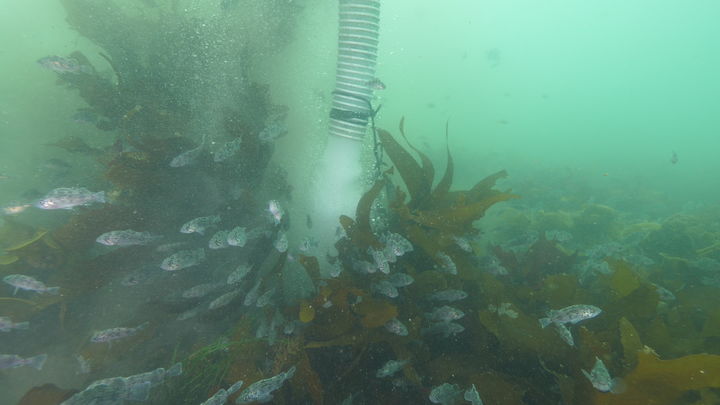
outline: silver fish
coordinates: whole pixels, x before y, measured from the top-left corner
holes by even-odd
[[[112,341],[132,336],[136,334],[146,328],[150,324],[146,322],[134,328],[120,327],[112,328],[99,331],[95,332],[92,336],[90,340],[95,343],[112,342]]]
[[[286,252],[289,246],[289,242],[287,236],[284,232],[280,232],[277,237],[277,238],[274,242],[274,246],[278,251],[282,253]]]
[[[603,362],[596,356],[596,361],[592,369],[589,373],[585,370],[581,370],[591,383],[598,391],[605,392],[610,392],[617,393],[621,392],[622,381],[617,378],[611,378],[609,372]]]
[[[435,309],[431,312],[426,314],[427,319],[433,321],[447,322],[460,319],[464,317],[464,312],[456,308],[445,305]]]
[[[390,298],[395,298],[399,296],[399,293],[396,287],[390,282],[386,280],[381,281],[373,285],[373,289],[380,294],[384,295]]]
[[[181,227],[180,232],[188,234],[191,233],[198,233],[203,235],[207,228],[211,227],[219,223],[221,219],[219,215],[210,216],[202,217],[195,218],[187,222]]]
[[[389,276],[388,281],[394,286],[399,288],[409,286],[414,282],[414,278],[407,274],[403,273],[395,273]]]
[[[197,285],[186,290],[180,295],[184,298],[199,298],[204,296],[218,288],[224,284],[217,283],[206,283]]]
[[[202,138],[201,144],[195,148],[186,151],[181,153],[172,159],[168,166],[175,168],[187,166],[195,163],[197,159],[201,156],[205,148],[205,144],[206,136]]]
[[[603,311],[599,308],[592,305],[582,305],[579,304],[566,307],[559,310],[551,310],[547,312],[547,317],[539,319],[540,324],[542,328],[547,327],[550,323],[561,324],[569,323],[574,324],[584,320],[593,318],[599,315]]]
[[[463,251],[472,253],[473,251],[472,246],[470,242],[467,238],[463,237],[454,236],[452,237],[458,247],[463,250]]]
[[[2,281],[16,288],[13,293],[14,296],[19,289],[41,293],[59,294],[60,287],[48,287],[43,283],[29,276],[18,274],[13,274],[4,277]]]
[[[367,81],[366,84],[370,89],[377,90],[385,90],[386,86],[381,80],[377,78],[373,78],[373,79]]]
[[[463,392],[457,384],[451,384],[445,383],[441,385],[433,388],[429,396],[429,398],[432,403],[444,405],[454,405],[461,396]]]
[[[50,56],[44,57],[36,61],[44,68],[58,73],[65,74],[67,73],[72,74],[89,73],[87,74],[93,73],[92,67],[80,64],[76,59],[63,57],[54,55]]]
[[[402,361],[394,360],[390,360],[383,365],[376,373],[376,377],[381,378],[389,377],[393,375],[404,367],[408,362],[407,360]]]
[[[170,271],[174,271],[183,269],[194,266],[205,260],[205,253],[204,249],[200,248],[199,249],[189,250],[181,250],[164,259],[160,266],[163,270]]]
[[[280,204],[277,200],[270,200],[268,203],[268,211],[271,215],[275,225],[279,225],[283,217],[284,212]]]
[[[193,318],[194,317],[198,315],[202,310],[203,309],[199,307],[195,307],[182,313],[178,315],[177,320],[182,321]]]
[[[387,258],[382,250],[377,250],[372,248],[368,248],[368,253],[371,255],[378,270],[385,274],[389,274],[390,270],[390,265]]]
[[[234,271],[228,275],[227,284],[236,284],[241,282],[247,275],[251,269],[247,264],[240,264]]]
[[[343,267],[339,260],[331,265],[330,264],[330,269],[329,274],[332,278],[336,278],[339,277],[343,270]]]
[[[408,330],[406,326],[400,321],[397,318],[393,318],[383,326],[390,332],[400,336],[408,336]]]
[[[214,250],[219,249],[226,248],[230,246],[228,242],[228,236],[230,231],[226,230],[220,230],[215,233],[211,238],[208,243],[208,247]]]
[[[259,133],[258,137],[261,142],[266,143],[272,142],[281,137],[285,135],[288,131],[287,127],[284,123],[280,122],[273,122],[267,126]]]
[[[241,146],[242,140],[241,138],[237,138],[233,140],[228,142],[227,142],[220,147],[214,154],[213,159],[216,162],[222,162],[228,159],[234,155],[239,151]]]
[[[396,233],[390,232],[383,236],[384,241],[389,252],[398,257],[403,255],[414,250],[412,243],[401,235]]]
[[[29,322],[25,321],[26,322],[21,322],[15,323],[8,317],[0,316],[0,332],[9,332],[14,329],[20,329],[25,330],[29,328]]]
[[[225,404],[230,396],[240,389],[243,384],[243,380],[237,382],[227,389],[228,390],[222,389],[218,390],[214,395],[199,405],[225,405]]]
[[[211,302],[208,307],[212,310],[225,306],[230,303],[233,299],[239,295],[240,291],[239,290],[235,290],[224,294],[220,296]]]
[[[454,322],[436,322],[429,327],[421,329],[421,333],[431,335],[437,334],[442,335],[446,338],[453,336],[464,331],[466,329],[461,325]]]
[[[572,336],[572,332],[565,325],[560,323],[555,323],[557,324],[554,324],[557,332],[563,341],[567,343],[569,346],[574,347],[574,337]]]
[[[254,304],[257,300],[259,295],[259,290],[262,282],[262,278],[256,282],[256,283],[251,290],[247,293],[243,302],[244,306],[249,306]]]
[[[468,297],[468,294],[461,290],[450,289],[446,290],[438,291],[432,294],[428,297],[430,300],[439,301],[443,301],[452,302],[464,299]]]
[[[107,246],[121,246],[144,245],[151,243],[162,238],[163,236],[153,235],[148,232],[137,232],[129,229],[127,230],[119,230],[107,232],[99,236],[96,240],[96,242]]]
[[[229,231],[227,238],[227,243],[231,246],[243,247],[247,242],[248,238],[246,228],[238,226]]]
[[[126,377],[113,377],[95,381],[82,391],[75,394],[71,397],[59,405],[121,405],[126,401],[143,402],[148,400],[150,396],[150,392],[152,388],[164,382],[167,377],[172,377],[182,374],[182,367],[181,363],[177,363],[168,369],[159,368],[150,372],[143,373]]]
[[[17,355],[13,354],[0,354],[0,369],[16,368],[24,366],[29,366],[34,368],[38,370],[41,370],[44,364],[47,359],[47,354],[43,354],[35,356],[28,358],[23,358]]]
[[[258,297],[256,301],[256,307],[263,307],[270,303],[270,302],[276,291],[276,289],[275,288],[271,288]]]
[[[66,209],[71,209],[78,206],[86,206],[95,203],[106,203],[106,196],[104,191],[94,192],[82,187],[74,187],[70,188],[66,187],[64,188],[57,188],[49,192],[46,196],[36,203],[37,207],[45,210]]]
[[[295,365],[287,371],[272,377],[255,382],[242,391],[235,401],[236,404],[248,404],[255,401],[260,402],[268,402],[273,399],[272,393],[282,387],[283,383],[294,375],[296,369]]]
[[[440,271],[454,275],[457,275],[457,269],[456,265],[450,256],[443,252],[438,252],[436,255],[440,264],[437,267]]]

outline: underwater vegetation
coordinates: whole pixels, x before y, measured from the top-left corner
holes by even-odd
[[[455,189],[455,166],[448,141],[445,169],[439,177],[431,159],[412,144],[401,119],[397,137],[382,128],[376,133],[391,167],[381,174],[358,201],[355,212],[340,217],[335,257],[313,250],[310,241],[299,250],[287,234],[291,218],[281,206],[291,199],[292,188],[282,170],[272,166],[273,140],[284,134],[285,107],[271,103],[268,87],[249,80],[250,41],[215,47],[219,38],[176,9],[179,1],[140,2],[154,12],[142,13],[114,2],[63,0],[71,26],[102,48],[102,54],[52,57],[59,83],[78,93],[85,104],[77,113],[91,120],[108,146],[95,147],[80,137],[61,134],[50,146],[99,161],[103,168],[86,187],[107,192],[107,202],[69,209],[55,225],[45,228],[5,216],[0,231],[0,275],[27,274],[49,286],[60,286],[60,295],[17,292],[3,283],[0,316],[12,318],[7,334],[9,345],[39,356],[45,348],[60,345],[79,360],[61,371],[79,374],[77,386],[59,388],[48,384],[31,389],[21,403],[58,404],[98,381],[182,363],[182,373],[159,385],[146,400],[151,404],[198,404],[243,380],[245,385],[230,394],[229,404],[258,382],[270,380],[274,404],[382,404],[463,403],[475,390],[484,403],[505,405],[556,404],[717,404],[720,386],[720,233],[717,210],[708,209],[655,220],[630,217],[612,206],[591,202],[564,209],[530,210],[515,204],[523,200],[509,190],[498,190],[507,172],[491,173],[466,190]],[[151,241],[121,247],[100,245],[96,238],[111,231],[154,236]],[[187,268],[160,265],[171,257],[192,258]],[[227,13],[242,13],[244,3],[225,1],[219,7]],[[212,67],[218,56],[243,55],[217,71]],[[557,318],[578,309],[598,308],[591,316]],[[278,30],[288,30],[289,12],[273,18]],[[200,233],[183,228],[207,217]],[[29,321],[29,331],[13,327]],[[50,366],[61,362],[50,352]],[[538,319],[555,319],[543,328]],[[216,91],[227,86],[229,95]]]

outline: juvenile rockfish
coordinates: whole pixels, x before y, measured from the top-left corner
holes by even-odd
[[[17,355],[13,354],[0,354],[0,369],[16,368],[24,366],[29,366],[34,368],[38,370],[41,370],[44,364],[47,359],[47,354],[43,354],[35,356],[28,358],[23,358]]]
[[[203,136],[202,140],[199,146],[181,153],[172,159],[169,166],[175,168],[187,166],[193,164],[200,156],[203,152],[205,148],[205,143],[207,136]]]
[[[624,382],[618,378],[612,378],[602,360],[596,357],[596,361],[591,371],[581,370],[591,383],[598,391],[605,392],[620,393],[624,391]]]
[[[220,230],[215,233],[211,238],[208,243],[208,247],[215,250],[229,247],[228,239],[229,231],[227,230]]]
[[[221,162],[226,160],[236,154],[240,149],[242,141],[242,138],[237,138],[233,140],[228,142],[227,142],[220,148],[214,153],[213,160],[216,162]]]
[[[407,360],[403,361],[394,360],[390,360],[383,365],[376,373],[376,377],[381,378],[388,377],[393,375],[404,367],[408,362]]]
[[[8,317],[0,316],[0,332],[9,332],[14,329],[29,329],[29,322],[21,322],[15,323]]]
[[[95,242],[108,246],[121,246],[144,245],[151,243],[162,238],[163,236],[153,235],[148,232],[137,232],[129,229],[127,230],[118,230],[104,233],[97,238]]]
[[[255,382],[242,391],[235,401],[236,404],[248,404],[256,401],[259,402],[269,402],[273,397],[272,393],[282,387],[283,383],[294,375],[296,369],[295,365],[287,371],[272,377]]]
[[[441,307],[434,309],[431,313],[426,313],[427,319],[434,321],[447,322],[460,319],[464,317],[464,312],[456,308],[445,305]]]
[[[569,323],[574,324],[587,319],[593,318],[599,315],[603,311],[599,308],[592,305],[573,305],[557,310],[551,310],[547,312],[547,317],[539,319],[540,324],[543,329],[552,323],[559,324],[565,324]]]
[[[184,269],[196,265],[205,260],[205,253],[204,249],[200,248],[199,249],[189,250],[181,250],[164,259],[160,266],[163,270],[170,271],[174,271]]]
[[[105,203],[106,199],[105,192],[92,192],[85,188],[81,187],[75,187],[71,188],[57,188],[51,191],[42,199],[35,204],[39,208],[48,210],[63,209],[71,209],[77,206],[86,206],[95,203]]]
[[[279,225],[281,221],[284,214],[284,213],[278,201],[276,200],[270,200],[268,204],[268,210],[270,213],[272,217],[275,224],[275,225]]]
[[[15,288],[13,295],[15,295],[19,289],[37,292],[40,293],[59,294],[60,287],[48,287],[43,283],[30,276],[15,274],[4,276],[3,281]]]
[[[400,336],[407,336],[409,332],[407,328],[401,321],[394,317],[383,326],[390,332]]]
[[[213,216],[199,217],[191,220],[186,223],[181,227],[180,232],[188,234],[193,233],[199,233],[200,235],[204,235],[204,232],[210,227],[215,225],[219,223],[221,219],[219,215],[215,215]]]
[[[228,390],[222,389],[218,390],[215,394],[200,405],[224,405],[227,401],[230,396],[240,389],[243,384],[243,380],[237,382],[227,389]]]
[[[218,288],[224,284],[218,283],[207,283],[203,284],[197,285],[186,290],[180,295],[184,298],[199,298],[204,296]]]
[[[91,338],[91,342],[97,343],[106,342],[111,343],[112,341],[135,335],[146,327],[150,323],[146,322],[134,328],[118,327],[95,332]]]
[[[248,238],[246,228],[238,226],[229,231],[227,235],[227,241],[228,245],[232,246],[243,247],[246,243]]]

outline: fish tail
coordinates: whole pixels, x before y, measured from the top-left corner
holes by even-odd
[[[547,317],[543,318],[540,318],[539,321],[541,328],[544,328],[551,324],[551,319]]]
[[[182,374],[182,364],[181,362],[177,362],[167,370],[167,375],[170,376],[177,376]]]
[[[13,324],[12,327],[12,328],[17,329],[25,329],[23,330],[29,329],[29,322],[25,321],[26,322],[21,322]]]
[[[149,321],[147,321],[139,325],[135,328],[137,332],[138,331],[145,329],[149,324]]]
[[[48,287],[50,288],[46,288],[44,292],[55,295],[59,294],[60,290],[60,287]]]
[[[47,359],[47,354],[42,354],[27,359],[27,365],[28,365],[38,370],[42,370],[44,364]]]
[[[289,370],[285,372],[285,380],[287,380],[293,377],[296,371],[296,366],[292,366]]]
[[[94,194],[94,196],[95,200],[100,203],[107,203],[106,194],[104,191],[101,191]]]

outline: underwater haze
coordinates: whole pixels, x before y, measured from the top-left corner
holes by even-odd
[[[707,405],[720,403],[720,320],[720,120],[715,110],[720,87],[719,3],[712,1],[574,1],[182,0],[4,0],[0,6],[0,322],[0,405],[148,405],[296,404]],[[337,125],[359,125],[366,130],[361,142],[331,135]]]

